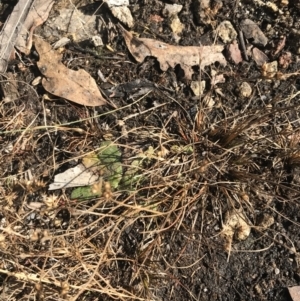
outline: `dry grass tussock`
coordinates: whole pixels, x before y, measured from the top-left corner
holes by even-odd
[[[256,227],[256,209],[267,208],[275,212],[274,202],[293,203],[299,196],[300,131],[299,122],[299,95],[291,93],[287,98],[276,98],[268,107],[261,102],[238,112],[229,107],[219,106],[216,113],[204,105],[186,119],[181,117],[191,115],[184,110],[170,114],[160,127],[140,126],[105,128],[97,121],[116,113],[115,111],[94,117],[90,111],[76,107],[71,107],[81,118],[70,123],[62,122],[59,116],[50,121],[48,104],[41,103],[41,115],[35,114],[30,105],[19,103],[1,103],[1,181],[0,246],[1,260],[0,273],[3,283],[1,300],[98,300],[100,295],[102,300],[159,300],[166,286],[180,286],[190,294],[191,299],[198,299],[179,278],[178,271],[189,268],[192,278],[201,264],[203,246],[218,247],[221,253],[236,251],[222,235],[222,221],[226,213],[233,209],[241,212],[252,229]],[[87,200],[70,200],[70,189],[49,192],[46,187],[53,179],[53,175],[66,166],[73,165],[89,152],[94,150],[108,132],[122,153],[124,172],[138,155],[143,154],[143,159],[138,168],[138,178],[131,187],[113,190],[104,185],[107,194]],[[169,99],[170,104],[176,104],[176,100]]]

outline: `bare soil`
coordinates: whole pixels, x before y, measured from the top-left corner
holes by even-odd
[[[300,9],[292,0],[286,5],[276,2],[280,12],[254,1],[224,1],[216,16],[207,10],[208,23],[197,19],[198,2],[190,0],[166,1],[147,0],[130,2],[130,9],[135,21],[133,31],[140,36],[159,40],[174,45],[193,46],[222,44],[214,29],[223,21],[228,19],[237,30],[242,19],[250,19],[258,25],[269,40],[268,45],[259,47],[271,61],[278,60],[283,51],[290,51],[293,59],[286,69],[279,67],[280,74],[295,74],[284,78],[267,78],[251,57],[237,65],[229,61],[225,67],[215,64],[201,71],[196,65],[193,80],[204,80],[208,83],[203,95],[195,96],[190,87],[191,81],[185,79],[180,66],[162,73],[156,58],[150,57],[138,65],[128,50],[117,26],[118,20],[112,16],[108,8],[99,1],[72,1],[81,11],[92,15],[95,11],[108,25],[102,39],[114,52],[104,47],[97,49],[88,41],[78,43],[74,41],[65,47],[63,61],[71,69],[85,68],[95,79],[109,104],[99,107],[87,108],[50,95],[49,101],[41,84],[33,86],[32,81],[41,74],[36,64],[38,56],[34,49],[29,56],[22,55],[10,63],[7,73],[2,76],[2,95],[5,96],[5,83],[19,95],[12,101],[0,103],[0,176],[1,227],[0,242],[0,300],[220,300],[224,301],[261,300],[285,301],[290,299],[288,287],[300,285],[299,251],[300,209],[299,199],[300,161],[299,87]],[[131,191],[127,189],[111,191],[109,195],[85,200],[70,199],[71,188],[51,192],[47,190],[56,174],[78,164],[87,153],[99,147],[100,142],[109,138],[120,147],[125,171],[139,153],[154,149],[153,157],[149,156],[141,168],[141,179]],[[241,211],[252,231],[243,241],[237,238],[240,228],[236,228],[232,241],[221,232],[231,211]],[[170,19],[162,14],[165,4],[174,2],[183,6],[178,16],[184,26],[180,41],[175,42],[170,25]],[[52,209],[36,209],[30,204],[41,203],[52,196],[55,204]],[[2,1],[0,14],[2,24],[12,8],[10,1]],[[243,82],[249,83],[252,89],[251,97],[242,97],[238,91]],[[57,1],[50,17],[54,16],[63,7],[71,7],[70,1]],[[271,55],[282,37],[286,38],[285,48],[276,56]],[[225,83],[212,84],[212,72],[225,75]],[[210,108],[204,100],[208,95],[216,102]],[[112,97],[113,87],[135,81],[132,85],[121,86]],[[35,33],[40,36],[47,35],[42,25]],[[107,80],[104,84],[97,75],[99,69]],[[136,96],[137,92],[146,88],[151,92]],[[152,16],[159,16],[164,19],[157,23]],[[17,87],[11,87],[12,78]]]

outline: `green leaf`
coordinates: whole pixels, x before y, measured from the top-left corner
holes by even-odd
[[[123,173],[123,169],[121,159],[122,154],[118,148],[113,142],[109,141],[104,141],[100,143],[100,148],[96,152],[98,159],[98,164],[93,167],[93,172],[98,171],[103,180],[110,183],[111,188],[116,189],[121,181]],[[71,199],[80,199],[84,198],[84,199],[102,195],[103,187],[100,187],[97,192],[94,191],[93,186],[88,186],[84,187],[79,187],[73,190],[71,194]]]
[[[89,199],[93,197],[97,197],[101,195],[102,193],[101,191],[100,195],[98,191],[95,192],[92,187],[93,186],[84,186],[82,187],[78,187],[72,190],[71,195],[71,199],[78,199],[82,200]]]
[[[102,143],[101,141],[99,152],[98,150],[97,155],[101,163],[102,164],[106,165],[110,163],[120,162],[121,160],[121,155],[122,155],[117,146],[110,141],[103,141]]]
[[[135,159],[137,160],[133,160],[130,166],[124,174],[124,175],[122,178],[121,184],[123,189],[132,189],[135,184],[141,179],[142,175],[139,175],[138,173],[142,165],[143,159]]]

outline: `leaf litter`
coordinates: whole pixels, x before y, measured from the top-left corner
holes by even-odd
[[[169,67],[174,68],[179,64],[183,70],[187,79],[191,79],[193,72],[192,67],[196,66],[200,66],[201,69],[214,63],[217,62],[224,66],[227,64],[226,60],[222,53],[224,49],[224,45],[202,46],[175,46],[154,39],[144,38],[137,38],[132,33],[127,31],[120,25],[119,26],[129,50],[136,60],[139,63],[143,62],[146,57],[151,56],[156,57],[160,64],[161,71],[167,71]]]
[[[94,196],[104,196],[103,198],[93,198],[92,201],[96,201],[97,204],[90,207],[91,202],[86,202],[88,204],[86,207],[82,206],[83,202],[77,202],[73,200],[70,202],[70,195],[66,193],[67,197],[63,197],[64,193],[55,192],[58,196],[53,195],[53,200],[55,200],[55,206],[49,206],[53,212],[51,214],[47,212],[47,218],[52,219],[52,216],[56,216],[58,210],[61,208],[61,198],[68,203],[68,206],[64,206],[62,211],[70,210],[73,214],[78,207],[82,206],[81,209],[81,212],[82,217],[85,213],[86,218],[79,218],[78,226],[74,233],[81,235],[83,233],[79,223],[84,224],[90,219],[91,220],[93,229],[104,229],[100,236],[99,232],[93,232],[91,236],[94,236],[94,238],[97,238],[97,248],[102,246],[101,242],[99,243],[98,238],[103,234],[103,238],[107,246],[109,246],[107,249],[105,246],[104,251],[101,249],[101,252],[98,252],[98,248],[96,252],[93,251],[93,256],[98,256],[98,258],[95,258],[96,265],[94,266],[89,253],[86,258],[84,253],[91,248],[88,245],[91,244],[94,247],[94,240],[89,240],[90,231],[84,238],[87,240],[88,244],[87,245],[82,245],[77,250],[79,255],[81,258],[87,259],[92,270],[99,272],[100,277],[106,280],[107,275],[99,271],[99,265],[96,264],[101,262],[103,269],[105,269],[105,256],[111,256],[112,253],[120,255],[125,258],[131,258],[128,262],[132,262],[132,257],[139,256],[142,250],[154,255],[151,244],[149,249],[147,244],[147,248],[144,249],[145,246],[143,239],[146,238],[141,233],[143,232],[153,232],[153,230],[160,230],[161,225],[159,219],[156,219],[155,215],[151,215],[155,212],[159,213],[162,217],[161,220],[164,220],[164,213],[169,223],[181,221],[176,225],[176,231],[180,232],[182,228],[189,229],[189,225],[185,214],[181,216],[181,208],[185,208],[191,215],[194,210],[199,212],[198,207],[201,211],[201,202],[199,202],[199,198],[203,198],[203,203],[207,204],[213,208],[214,217],[210,219],[205,216],[210,214],[210,210],[203,209],[203,216],[202,217],[201,222],[204,225],[202,234],[202,228],[200,228],[199,221],[201,216],[196,215],[191,231],[194,238],[208,237],[203,235],[207,235],[210,230],[215,226],[213,224],[210,224],[213,221],[214,223],[219,217],[218,213],[219,210],[224,212],[224,209],[227,205],[229,208],[225,209],[227,211],[222,231],[217,233],[222,234],[225,238],[226,245],[222,250],[224,251],[224,248],[229,254],[231,250],[237,250],[232,243],[236,243],[234,240],[238,241],[245,240],[245,247],[249,247],[249,243],[247,241],[251,241],[256,231],[250,231],[252,223],[251,221],[255,218],[256,211],[246,209],[247,204],[255,206],[255,210],[263,211],[266,208],[256,207],[255,200],[251,200],[250,203],[243,203],[245,199],[239,201],[239,209],[230,210],[233,207],[233,199],[238,191],[241,182],[245,187],[247,189],[252,187],[255,185],[254,182],[249,185],[250,179],[247,184],[246,181],[241,180],[245,176],[251,175],[251,172],[256,173],[255,168],[251,168],[256,165],[259,169],[261,163],[259,162],[259,158],[256,156],[256,153],[260,155],[263,154],[263,151],[259,149],[259,141],[255,138],[255,135],[258,135],[263,138],[263,130],[256,128],[250,133],[252,141],[246,137],[241,137],[250,144],[254,141],[258,143],[258,148],[256,146],[255,153],[247,152],[248,148],[236,146],[236,148],[226,149],[226,144],[221,142],[220,137],[225,136],[224,142],[228,136],[228,141],[235,140],[228,135],[231,132],[233,136],[236,134],[231,129],[230,127],[235,128],[235,122],[237,123],[237,129],[241,120],[235,118],[232,124],[231,121],[231,111],[227,108],[235,105],[234,101],[238,100],[237,103],[242,108],[246,103],[246,107],[250,106],[250,101],[252,101],[252,98],[256,97],[256,87],[259,88],[260,82],[255,83],[258,84],[250,87],[254,93],[249,93],[246,95],[243,93],[236,87],[236,82],[234,86],[231,86],[234,89],[218,94],[225,98],[226,92],[231,91],[230,97],[226,99],[229,103],[227,107],[227,103],[225,101],[218,99],[212,94],[217,91],[213,85],[219,82],[224,82],[223,74],[219,74],[219,72],[211,74],[210,87],[207,87],[196,95],[201,96],[193,99],[197,99],[203,102],[208,96],[210,99],[215,99],[218,105],[221,104],[223,112],[227,115],[223,124],[216,116],[212,123],[210,118],[210,115],[217,113],[218,114],[218,107],[215,105],[212,111],[212,114],[207,114],[208,111],[206,111],[205,122],[204,123],[215,128],[211,129],[210,131],[205,132],[205,141],[212,144],[209,145],[202,142],[201,140],[204,136],[202,136],[203,132],[197,128],[195,133],[189,130],[188,125],[189,122],[181,115],[180,109],[177,109],[176,115],[178,114],[178,118],[176,118],[177,124],[171,124],[180,127],[180,137],[177,142],[173,131],[171,139],[171,135],[166,140],[162,137],[162,130],[164,135],[169,135],[170,127],[168,127],[168,124],[171,119],[173,123],[172,114],[169,120],[164,119],[164,114],[168,116],[169,112],[162,112],[161,116],[159,110],[156,110],[157,114],[163,122],[163,131],[159,125],[158,129],[148,129],[148,134],[144,140],[140,138],[143,136],[139,130],[135,132],[129,131],[129,137],[133,137],[137,139],[126,140],[129,143],[125,148],[129,145],[128,149],[132,150],[135,147],[135,142],[138,144],[137,148],[143,148],[144,152],[139,153],[137,151],[133,161],[129,161],[125,163],[127,169],[124,171],[122,166],[124,162],[121,162],[122,155],[117,146],[110,142],[107,142],[107,151],[111,147],[116,155],[112,161],[112,158],[102,158],[102,164],[100,159],[101,154],[98,153],[98,150],[84,157],[81,164],[77,165],[80,172],[70,169],[68,173],[62,179],[63,185],[60,182],[58,190],[66,187],[72,188],[71,198],[76,199],[94,197]],[[183,58],[182,53],[186,54],[186,48],[191,46],[174,46],[175,47],[182,47],[175,50],[168,47],[172,46],[155,40],[151,43],[144,42],[144,39],[132,37],[129,43],[134,44],[127,47],[129,50],[134,47],[134,50],[138,50],[138,53],[141,49],[138,46],[141,46],[141,48],[146,50],[147,56],[153,56],[157,58],[157,60],[162,66],[167,66],[166,68],[174,68],[175,63],[179,64],[186,73],[186,78],[192,78],[192,67],[200,65],[201,56],[199,53],[201,49],[202,54],[203,48],[198,48],[197,51],[191,53],[197,52],[198,62],[195,65],[192,65],[193,61],[187,64],[185,61],[187,58]],[[131,77],[127,82],[127,84],[118,84],[110,90],[111,96],[121,96],[121,102],[123,101],[131,102],[131,99],[128,95],[133,91],[131,85],[135,87],[138,86],[141,91],[138,91],[138,93],[133,94],[133,98],[141,95],[138,94],[143,93],[143,88],[146,92],[152,90],[154,91],[151,97],[156,98],[156,92],[158,92],[157,86],[140,80],[140,82],[136,78],[133,81]],[[286,58],[286,63],[283,61],[281,65],[280,59],[278,59],[278,67],[273,64],[273,62],[268,65],[267,62],[261,63],[262,68],[259,70],[268,82],[275,82],[277,79],[283,79],[283,75],[280,73],[280,65],[287,68],[290,66]],[[138,222],[147,226],[143,228],[139,228],[141,231],[138,234],[141,234],[142,239],[139,239],[139,242],[135,243],[136,240],[131,240],[130,249],[134,249],[134,253],[126,253],[126,248],[122,249],[118,247],[125,242],[124,246],[126,246],[126,239],[123,239],[122,235],[125,234],[130,240],[133,233],[131,230],[136,231],[137,227],[133,223],[131,224],[132,219],[137,219]],[[139,267],[141,268],[141,280],[140,283],[143,283],[144,288],[153,287],[153,283],[151,283],[149,279],[152,277],[149,266],[144,259],[144,254],[136,261],[145,263]],[[48,58],[50,61],[39,67],[41,72],[45,77],[43,81],[51,78],[54,73],[52,69],[58,65],[56,61],[52,64],[52,61],[50,60],[50,56]],[[155,188],[146,192],[146,197],[145,194],[140,192],[137,188],[141,188],[141,186],[138,187],[138,182],[145,179],[143,172],[150,172],[151,183],[150,186]],[[36,256],[38,258],[41,256],[39,247],[41,247],[47,255],[47,244],[43,242],[38,235],[34,241],[38,244],[41,243],[41,246],[37,245],[38,249],[32,249],[30,254],[26,254],[29,257]],[[239,52],[238,44],[236,43],[233,45],[236,48],[232,51],[231,59],[236,62],[236,66],[230,66],[236,68],[237,71],[240,71],[241,62],[242,59]],[[183,249],[179,249],[178,238],[168,240],[168,245],[177,257],[177,254],[187,255]],[[51,257],[56,258],[59,247],[55,245],[60,238],[55,237],[56,234],[49,236],[45,234],[46,240],[49,240],[51,236]],[[163,259],[163,261],[169,260],[169,262],[172,264],[173,262],[179,262],[178,258],[182,261],[182,264],[191,267],[194,265],[194,262],[191,262],[188,264],[184,257],[176,258],[172,263],[172,254],[169,253],[166,247],[163,251],[168,255]],[[277,166],[280,164],[283,155],[279,157],[273,156],[273,153],[267,153],[267,158],[275,161],[267,165],[272,166],[270,169],[280,170],[280,167]],[[88,137],[91,138],[92,135],[97,139],[96,145],[99,144],[98,140],[103,138],[103,126],[99,132],[96,127],[92,129],[94,133]],[[258,176],[263,179],[262,181],[255,181],[261,183],[266,183],[270,185],[272,190],[276,185],[272,185],[271,181],[268,181],[268,174],[263,172]],[[158,237],[163,244],[168,238],[167,234],[172,231],[172,228],[169,228],[169,224],[167,226],[162,232],[166,232]],[[228,192],[230,195],[227,195],[227,197],[220,196],[216,203],[210,200],[213,191],[219,191],[221,195],[226,195]],[[155,48],[160,43],[169,50],[171,49],[171,55],[169,56],[168,53],[157,52]],[[138,109],[139,110],[136,116],[137,125],[140,120],[142,124],[148,127],[149,124],[147,118],[141,121],[138,115],[142,109],[142,100]],[[249,171],[244,173],[240,172],[240,180],[234,177],[234,168],[237,167],[239,171],[243,170],[245,166]],[[195,275],[202,285],[204,285],[203,282],[201,283],[203,274],[199,274],[200,266],[195,266]],[[232,267],[237,268],[236,257],[238,254],[233,255],[232,258],[233,262],[231,262],[230,266],[226,267],[226,272]],[[264,89],[260,91],[261,99],[266,105],[269,105],[268,100]],[[218,127],[222,128],[221,135],[217,136],[215,140],[212,140],[211,132],[216,131],[218,133]],[[150,209],[145,207],[146,202],[157,202],[157,201],[163,205],[160,207],[159,205],[151,205],[151,211],[146,209]],[[245,108],[239,111],[239,118],[242,119],[250,112]],[[283,147],[280,149],[280,147],[283,145],[282,140],[276,142],[276,148],[278,147],[278,151],[285,155],[287,154],[283,151]],[[98,220],[93,220],[93,216],[106,216],[103,224],[98,223]],[[54,134],[48,131],[49,137],[54,138],[58,137],[60,138],[60,129],[59,128],[56,129],[57,133]],[[76,144],[78,141],[79,145],[86,139],[86,136],[77,136],[70,139],[77,139]],[[269,140],[272,140],[273,136],[269,134],[268,139],[264,139],[265,140],[262,148],[264,149],[268,147]],[[226,273],[224,273],[224,279],[226,281],[220,282],[220,288],[222,288],[222,282],[224,285],[222,292],[224,292],[227,286],[226,282],[229,278],[226,278]],[[228,166],[230,165],[230,169],[227,169],[224,167],[224,162],[222,158],[220,161],[223,161],[219,165],[218,162],[221,157],[225,159],[225,161],[228,159]],[[118,232],[112,232],[110,226],[107,226],[107,221],[110,223],[115,224]],[[64,249],[61,248],[60,251],[66,252],[66,257],[69,261],[73,254],[68,258],[68,245],[64,246]],[[121,194],[120,190],[125,186],[126,190],[126,198],[119,197]],[[7,238],[4,237],[1,239],[1,247],[6,248],[5,243],[7,244]],[[92,284],[99,282],[97,277],[94,278],[90,277],[90,270],[87,273],[87,279],[96,280]],[[47,110],[56,112],[56,106],[49,107],[49,103],[46,104]],[[186,250],[191,247],[191,250],[195,250],[198,244],[186,245]],[[157,137],[160,137],[156,140],[151,135],[155,130],[158,131]],[[249,164],[243,163],[243,161],[253,159],[255,154],[255,161]],[[56,58],[56,54],[51,54],[51,57],[61,63],[61,57]],[[111,199],[109,198],[111,195],[110,190],[116,189],[117,192]],[[259,114],[258,109],[261,110],[261,107],[257,103],[256,111],[252,114]],[[193,165],[187,165],[192,154],[193,155]],[[47,283],[47,277],[41,280],[37,278],[33,282],[39,281]],[[242,99],[251,95],[251,98],[248,103],[247,103]],[[235,79],[226,78],[226,82],[229,82],[230,86]],[[299,163],[298,153],[295,153],[294,161]],[[196,169],[195,179],[192,174],[192,177],[190,177],[192,169]],[[222,149],[219,154],[218,151],[211,149],[215,147],[220,147]],[[144,212],[150,216],[150,219],[143,219]],[[85,185],[77,189],[74,184],[78,185],[76,182],[81,182],[80,185]],[[51,282],[62,288],[62,282]],[[210,5],[207,7],[209,9],[202,11],[204,15],[207,15],[207,11],[212,7]],[[82,282],[79,281],[77,282],[72,279],[72,283],[78,284],[77,289]],[[54,67],[50,66],[51,73],[48,74],[46,68],[53,64]],[[194,144],[189,141],[196,141],[200,143],[196,148]],[[39,204],[32,204],[32,210],[40,206]],[[222,258],[214,256],[213,258],[214,261],[216,259],[220,260],[220,263],[222,263]],[[182,102],[180,105],[189,106],[188,101]],[[164,149],[160,154],[156,153],[155,149]],[[215,15],[211,13],[210,18],[213,23]],[[35,227],[35,220],[31,221],[29,225]],[[117,211],[112,204],[118,202]],[[111,257],[109,259],[109,266],[115,258]],[[127,114],[128,111],[122,108],[122,114]],[[66,224],[54,224],[59,227],[64,227]],[[126,188],[130,187],[133,191],[132,195]],[[231,154],[230,157],[226,157],[226,153],[228,150]],[[156,169],[151,169],[156,163],[159,163]],[[200,121],[201,119],[198,114],[202,114],[202,111],[196,112]],[[169,182],[171,183],[170,186],[165,182],[167,176]],[[159,269],[152,274],[157,275],[161,270]],[[159,194],[160,187],[163,187],[163,193]],[[33,228],[34,233],[43,233]],[[148,301],[150,298],[149,295],[143,295]],[[176,166],[181,165],[183,168],[178,169],[176,171]],[[211,264],[211,261],[206,261],[206,265],[209,266]],[[46,143],[42,146],[54,144],[52,142]],[[12,235],[18,234],[17,231],[9,233]],[[73,106],[72,109],[77,110],[79,106]],[[68,225],[68,230],[72,231],[72,226]],[[201,229],[201,237],[197,233],[199,229]],[[109,239],[104,232],[109,231]],[[113,237],[117,236],[119,238],[114,242]],[[177,61],[173,57],[177,55],[179,59]],[[270,202],[276,202],[272,196]],[[126,209],[124,211],[122,206],[124,202]],[[285,206],[288,206],[292,202],[286,202]],[[70,203],[76,209],[68,207]],[[173,207],[175,212],[175,219],[173,218]],[[154,146],[143,145],[145,142]],[[203,73],[205,80],[208,80],[207,77],[205,78],[206,72]],[[115,99],[117,105],[120,103],[118,99]],[[136,289],[135,285],[132,286],[133,292]],[[91,291],[87,292],[93,296],[92,288]],[[107,153],[107,156],[112,157],[110,154],[111,151]],[[56,148],[54,157],[57,159]],[[100,286],[96,288],[101,291],[102,287]],[[201,255],[200,251],[195,255],[198,256]],[[194,261],[195,256],[189,256]],[[133,276],[130,281],[136,281]],[[204,284],[209,285],[209,290],[214,285]],[[273,126],[268,119],[266,122]],[[207,195],[204,193],[205,190],[209,191]],[[188,282],[187,287],[193,289],[192,286],[190,287]],[[216,243],[212,240],[209,241],[209,243]],[[204,250],[206,248],[205,244],[202,245]],[[243,87],[244,82],[238,86]],[[235,161],[240,161],[240,163],[235,164]],[[128,123],[128,129],[132,125]],[[246,128],[245,135],[246,136],[248,133]],[[81,179],[80,176],[82,173],[84,176]],[[269,206],[265,203],[263,205],[265,207]],[[275,107],[276,103],[272,102],[272,104]],[[126,229],[125,231],[120,231],[120,229]],[[79,289],[81,293],[84,288]],[[219,60],[212,60],[213,63]],[[104,73],[107,71],[101,68]],[[102,142],[99,148],[102,149]],[[266,50],[266,54],[271,54]],[[139,54],[137,56],[138,58],[142,56]],[[202,81],[199,79],[198,81],[200,84]],[[287,109],[284,113],[289,113]],[[231,181],[231,176],[235,182]],[[274,191],[279,191],[279,189],[274,189]],[[13,201],[9,203],[15,205]],[[61,260],[59,252],[59,262]],[[143,265],[147,268],[143,270]],[[168,271],[173,276],[171,270]],[[180,282],[182,278],[178,276]],[[107,131],[112,130],[108,127]],[[138,42],[137,45],[134,45],[135,42]],[[274,61],[276,58],[272,58],[272,61]],[[181,95],[175,99],[178,100]],[[191,110],[188,108],[188,114]],[[226,176],[223,176],[225,170]],[[28,197],[31,198],[31,192]],[[249,259],[252,254],[249,253]],[[254,271],[260,273],[260,270]],[[112,286],[115,286],[116,283],[113,283]],[[115,299],[121,299],[115,296]],[[122,79],[125,83],[124,76]],[[203,99],[202,98],[202,93],[207,95],[203,95]],[[224,70],[220,68],[222,73]],[[254,99],[256,103],[258,99]],[[283,104],[284,100],[280,100]],[[195,107],[200,104],[198,102]],[[243,110],[247,112],[243,114]],[[206,181],[210,184],[206,185]],[[291,231],[287,231],[290,235]],[[167,257],[170,254],[170,258],[169,259]],[[80,268],[77,269],[75,275]],[[109,275],[111,274],[111,270],[109,271]],[[147,276],[143,277],[143,273]],[[242,278],[238,278],[242,282]],[[208,299],[211,295],[207,295]],[[290,45],[287,43],[287,48]],[[234,77],[237,74],[234,72]],[[181,119],[183,120],[180,126]],[[70,186],[67,186],[69,181]],[[177,191],[173,194],[172,191]],[[113,213],[116,211],[118,212],[116,214]],[[280,225],[282,224],[280,222],[277,223]],[[137,237],[135,232],[134,237]],[[86,262],[83,260],[83,265]],[[108,286],[112,283],[107,283]],[[274,285],[271,288],[277,287]],[[85,110],[86,108],[79,108]],[[174,175],[171,173],[175,171]],[[55,176],[56,181],[59,182]],[[243,270],[245,267],[241,266]],[[40,54],[41,57],[44,53]],[[114,114],[112,111],[111,116]],[[72,151],[71,148],[67,149]],[[25,270],[26,268],[20,267]],[[236,287],[240,290],[239,286]],[[210,64],[208,62],[206,66]],[[229,102],[233,98],[233,101]],[[244,134],[241,131],[240,134]],[[65,135],[62,140],[65,139]],[[170,157],[174,157],[170,160]],[[197,161],[197,159],[203,158]],[[202,173],[205,175],[202,177]],[[201,187],[198,189],[198,185]],[[48,227],[48,223],[45,226]],[[269,225],[265,227],[269,228]],[[88,229],[85,226],[84,229]],[[272,261],[275,257],[272,257]],[[259,264],[263,263],[263,260]],[[252,271],[250,268],[248,271]],[[4,273],[8,273],[5,270]],[[28,280],[28,274],[26,279]],[[176,293],[179,291],[176,289]],[[225,122],[229,123],[226,125]],[[284,137],[280,138],[283,140]],[[50,49],[46,51],[51,51]],[[149,102],[151,104],[151,99]],[[106,107],[101,109],[106,109]],[[276,118],[281,118],[278,116]],[[182,192],[182,197],[180,194]],[[66,295],[61,293],[61,295]],[[206,1],[207,4],[209,1]],[[134,53],[131,54],[134,56]],[[202,89],[200,86],[199,89]],[[294,112],[295,115],[297,112]],[[124,139],[124,136],[121,139]],[[132,145],[131,142],[134,142]],[[156,147],[157,144],[159,147]],[[198,147],[200,150],[197,150]],[[103,155],[105,152],[102,152]],[[242,152],[245,152],[245,155]],[[213,186],[213,189],[210,188]],[[251,214],[248,213],[251,211]],[[73,244],[70,246],[73,247]],[[157,258],[153,257],[156,260]]]
[[[39,38],[35,38],[34,44],[39,56],[39,60],[37,63],[38,68],[44,77],[42,81],[42,84],[45,90],[50,93],[76,103],[87,106],[100,106],[106,103],[95,81],[85,70],[81,69],[75,71],[68,68],[61,62],[62,55],[52,49],[51,45]]]
[[[97,19],[96,15],[88,15],[76,8],[60,8],[59,11],[59,15],[54,18],[49,18],[45,23],[44,28],[44,32],[43,36],[49,39],[51,43],[53,39],[59,39],[68,37],[72,37],[72,39],[78,43],[84,41],[88,40],[94,37],[97,32],[96,27]],[[65,37],[62,37],[62,33],[64,33]]]
[[[22,52],[28,55],[31,51],[33,35],[35,28],[43,24],[47,20],[52,7],[54,3],[54,0],[36,0],[30,10],[23,24],[22,23],[22,28],[20,32],[15,46]]]
[[[71,199],[87,199],[96,196],[100,196],[104,193],[108,186],[112,189],[116,189],[118,186],[122,178],[123,170],[121,159],[122,154],[116,145],[110,141],[104,141],[100,143],[99,150],[95,151],[84,157],[81,163],[74,167],[68,169],[64,172],[56,175],[53,183],[49,185],[49,190],[78,187],[71,192]],[[127,176],[125,180],[129,181]]]
[[[32,38],[34,29],[45,22],[47,18],[54,2],[53,0],[20,0],[15,6],[13,11],[2,28],[0,36],[1,45],[0,46],[0,72],[5,72],[9,61],[15,56],[14,45],[20,51],[26,54],[29,54],[32,44]]]
[[[129,3],[129,1],[127,0],[105,0],[104,2],[107,4],[113,15],[115,17],[121,21],[122,23],[126,25],[130,28],[134,26],[134,21],[130,11],[128,7]]]
[[[149,147],[145,152],[142,152],[135,157],[127,168],[127,169],[123,174],[122,154],[116,145],[111,141],[102,141],[100,144],[99,150],[93,152],[83,158],[81,163],[63,172],[56,175],[53,183],[49,185],[49,190],[55,190],[69,188],[74,188],[71,193],[71,199],[84,200],[97,196],[101,196],[108,192],[118,189],[133,191],[137,182],[143,180],[143,175],[140,173],[144,163],[154,158],[157,159],[154,152],[153,148]]]

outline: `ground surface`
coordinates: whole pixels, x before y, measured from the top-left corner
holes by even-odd
[[[38,57],[34,51],[11,62],[3,79],[4,84],[8,82],[8,76],[16,81],[18,96],[13,101],[1,103],[0,171],[1,179],[1,204],[0,221],[2,229],[0,251],[1,300],[138,300],[291,300],[287,288],[300,284],[299,235],[300,226],[299,189],[300,153],[299,90],[300,8],[294,4],[277,2],[280,12],[266,6],[263,1],[225,1],[213,12],[220,2],[214,2],[203,12],[206,18],[199,20],[197,13],[199,6],[197,1],[169,1],[184,5],[178,16],[185,28],[178,43],[174,40],[169,18],[162,13],[167,1],[130,1],[130,8],[135,24],[132,30],[140,36],[154,39],[175,45],[192,46],[222,44],[214,30],[222,21],[229,20],[238,31],[242,19],[249,18],[260,27],[268,39],[267,45],[258,47],[272,61],[278,60],[283,53],[289,51],[293,60],[286,68],[278,66],[280,74],[293,76],[265,76],[252,57],[237,65],[228,61],[227,66],[213,64],[202,71],[195,65],[193,80],[205,80],[207,84],[203,95],[195,96],[190,88],[191,80],[185,79],[179,67],[162,72],[156,59],[151,57],[138,65],[130,53],[117,26],[118,20],[111,16],[108,8],[95,1],[73,1],[77,8],[90,15],[95,12],[106,24],[103,41],[114,49],[113,53],[103,46],[100,51],[87,42],[78,44],[74,41],[65,47],[62,61],[72,69],[83,68],[93,76],[108,101],[107,105],[89,108],[52,96],[49,101],[41,84],[33,86],[31,81],[41,74],[36,64]],[[99,148],[100,142],[109,139],[116,144],[121,152],[124,173],[138,155],[143,154],[145,159],[139,166],[140,180],[130,187],[111,189],[101,196],[86,200],[70,199],[71,188],[51,192],[47,190],[56,174],[78,164],[87,153]],[[234,212],[243,217],[246,225],[237,224],[231,234],[223,235],[229,220]],[[53,8],[50,18],[57,15],[62,8],[73,8],[70,2],[60,0]],[[140,79],[142,83],[120,89],[112,98],[111,87]],[[2,23],[12,9],[10,1],[3,1],[0,13]],[[251,97],[242,97],[238,91],[243,82],[249,83],[252,89]],[[42,25],[35,33],[51,42],[56,41]],[[212,72],[225,75],[225,83],[212,84]],[[272,55],[282,37],[286,38],[285,46],[278,54]],[[238,238],[246,226],[252,229],[243,241]],[[134,95],[148,84],[151,88],[149,94]],[[105,84],[98,76],[98,69],[108,79]],[[208,95],[215,103],[211,106],[204,100]]]

